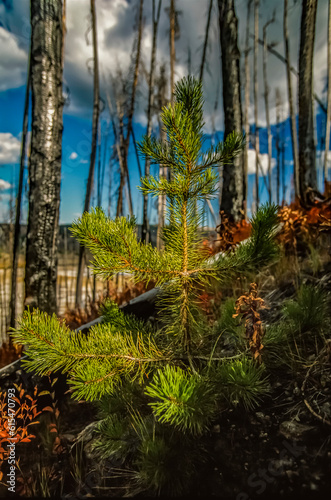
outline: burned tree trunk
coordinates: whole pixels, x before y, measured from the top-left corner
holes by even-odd
[[[155,70],[156,49],[157,45],[157,33],[161,10],[162,0],[159,0],[157,12],[155,17],[155,0],[153,0],[153,36],[151,56],[149,79],[149,93],[148,98],[147,121],[147,135],[150,136],[152,128],[152,114],[154,90]],[[143,213],[142,236],[142,241],[148,243],[149,241],[149,232],[148,209],[148,196],[146,193],[143,198]],[[146,159],[145,164],[145,175],[147,178],[150,174],[150,163],[149,159]]]
[[[99,75],[98,58],[97,35],[95,0],[91,0],[90,8],[91,8],[92,27],[93,49],[94,71],[94,100],[93,107],[92,130],[92,139],[89,171],[84,206],[84,212],[88,211],[90,206],[90,202],[93,185],[95,165],[97,142],[98,126],[100,109],[99,104]],[[82,302],[83,271],[85,259],[85,247],[80,246],[79,258],[76,287],[76,307],[80,307]]]
[[[302,5],[301,30],[299,61],[299,84],[298,88],[299,100],[299,189],[301,201],[305,206],[309,200],[309,189],[317,189],[316,164],[315,166],[316,156],[314,138],[313,109],[313,76],[312,78],[316,15],[317,7],[317,0],[303,0]]]
[[[258,79],[257,75],[258,69],[258,42],[259,20],[259,0],[255,0],[254,3],[254,78],[254,111],[255,131],[254,146],[256,155],[255,168],[256,175],[255,180],[256,202],[256,209],[260,208],[259,207],[259,143],[258,115]]]
[[[240,54],[238,46],[238,22],[234,7],[234,0],[218,0],[219,12],[220,38],[222,58],[223,96],[224,116],[224,124],[225,128],[224,139],[233,131],[242,132],[242,119],[240,85]],[[223,166],[223,177],[221,209],[235,221],[242,220],[244,213],[244,186],[243,155],[240,155],[234,159],[232,164],[227,164]]]
[[[201,82],[203,79],[203,75],[206,58],[208,42],[210,26],[211,16],[213,4],[213,0],[210,0],[209,5],[208,11],[207,22],[204,41],[202,58],[200,68],[199,78]]]
[[[245,94],[244,117],[244,130],[246,139],[246,143],[244,151],[244,206],[245,218],[247,215],[247,194],[248,172],[248,153],[250,136],[249,115],[250,91],[250,79],[249,56],[250,49],[249,44],[249,28],[252,0],[248,0],[247,7],[246,29],[245,52]]]
[[[63,54],[62,48],[63,42],[63,33],[62,0],[31,0],[31,70],[32,116],[31,152],[29,164],[29,209],[26,248],[25,297],[25,306],[37,307],[46,312],[51,313],[56,311],[57,248],[60,196],[61,172],[62,138],[63,123],[62,119],[63,101],[62,92]]]
[[[270,24],[274,22],[274,17],[266,23],[263,28],[263,43],[264,41],[263,50],[263,69],[264,91],[265,106],[266,118],[267,131],[268,149],[268,185],[269,203],[271,203],[272,193],[271,172],[272,150],[272,140],[270,120],[269,105],[269,90],[267,74],[267,29]]]
[[[26,149],[28,126],[28,121],[29,99],[31,82],[30,73],[30,55],[29,58],[24,108],[21,146],[20,165],[18,189],[16,201],[16,210],[14,230],[13,248],[12,257],[11,291],[10,300],[10,317],[9,324],[12,329],[15,325],[16,313],[17,276],[18,263],[19,255],[20,224],[22,197],[23,191],[24,169],[26,153]]]
[[[293,175],[294,181],[295,197],[299,196],[298,195],[298,186],[299,160],[298,151],[297,132],[295,112],[293,97],[291,78],[290,50],[289,47],[289,37],[287,24],[288,2],[287,0],[284,0],[284,10],[283,25],[284,33],[285,55],[286,64],[287,80],[288,93],[289,109],[290,120],[291,134],[292,143],[293,159]]]

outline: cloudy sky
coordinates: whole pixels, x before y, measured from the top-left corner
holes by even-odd
[[[70,99],[64,109],[64,119],[61,209],[61,222],[69,223],[75,217],[81,214],[89,162],[93,96],[92,77],[88,70],[88,62],[92,56],[91,33],[87,34],[90,23],[89,0],[67,0],[67,32],[65,44],[64,88]],[[12,193],[16,192],[27,65],[30,35],[29,0],[0,0],[0,44],[2,48],[0,56],[0,220],[8,219],[8,202]],[[101,95],[105,98],[105,90],[110,75],[115,76],[119,67],[125,74],[130,62],[137,18],[138,0],[96,0],[100,68],[102,84]],[[180,38],[176,41],[176,80],[190,72],[198,76],[209,0],[177,0],[176,4],[179,11]],[[208,62],[204,77],[205,113],[205,132],[210,135],[214,125],[220,139],[223,131],[222,86],[217,7],[215,0],[213,10],[208,51]],[[271,121],[275,126],[275,90],[279,89],[283,102],[282,113],[286,143],[285,161],[287,177],[287,196],[290,195],[291,146],[289,138],[286,77],[284,64],[270,54],[268,61],[268,75],[270,90]],[[314,61],[314,89],[322,101],[326,102],[327,74],[327,32],[328,0],[319,0],[318,5]],[[275,11],[276,20],[268,29],[268,41],[277,43],[275,49],[284,55],[282,19],[283,13],[283,0],[261,0],[260,17],[260,38],[263,27]],[[300,31],[301,1],[289,0],[289,28],[292,65],[297,69]],[[157,60],[158,64],[166,63],[169,70],[168,16],[165,10],[169,5],[169,0],[163,0],[159,29]],[[146,122],[147,83],[141,71],[135,119],[135,131],[138,138],[145,132]],[[144,0],[144,18],[142,67],[149,68],[152,28],[152,0]],[[259,53],[259,126],[261,130],[261,164],[267,166],[264,101],[262,71],[262,48]],[[141,197],[135,193],[139,178],[134,151],[130,155],[130,166],[135,209],[139,220],[141,216]],[[243,49],[246,24],[247,0],[235,0],[239,23],[239,43]],[[324,114],[317,107],[317,141],[321,139],[325,125]],[[254,184],[254,151],[250,151],[250,186]],[[101,128],[105,130],[108,118],[106,110],[101,114]],[[108,171],[105,178],[104,205],[107,205]],[[265,189],[261,179],[261,198],[266,197]],[[117,180],[116,175],[112,181],[112,188],[115,192]],[[253,105],[250,109],[250,121],[253,126]],[[113,196],[112,214],[117,202]],[[273,156],[275,165],[276,151],[274,147]],[[294,76],[293,85],[296,90],[296,83]],[[215,101],[219,102],[214,112]],[[251,32],[254,24],[251,18]]]

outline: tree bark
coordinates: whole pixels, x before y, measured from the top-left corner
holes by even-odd
[[[328,41],[327,54],[328,76],[327,106],[326,121],[325,144],[324,169],[324,173],[325,191],[326,189],[326,182],[328,179],[328,157],[330,142],[330,134],[331,112],[331,0],[329,0],[328,17]]]
[[[148,98],[147,121],[147,128],[146,132],[147,136],[151,136],[152,124],[152,112],[154,101],[154,91],[155,69],[155,65],[157,41],[157,34],[162,2],[162,0],[159,0],[157,12],[155,17],[155,0],[153,0],[153,36],[151,56],[149,79],[149,93]],[[142,236],[142,242],[148,243],[150,238],[149,231],[148,208],[148,195],[143,195],[143,213]],[[148,177],[150,174],[150,161],[146,158],[145,165],[145,177]]]
[[[201,82],[203,79],[203,75],[206,58],[209,34],[210,25],[211,15],[213,4],[213,0],[210,0],[209,6],[207,19],[207,23],[205,33],[204,43],[203,50],[202,58],[200,68],[200,73],[199,78]]]
[[[288,96],[289,105],[290,123],[292,145],[293,159],[293,175],[294,183],[295,197],[298,197],[298,186],[299,166],[298,143],[297,136],[296,117],[293,98],[291,76],[290,50],[289,45],[289,38],[287,22],[288,6],[288,0],[284,0],[284,16],[283,20],[284,36],[285,51],[286,67],[287,78]]]
[[[91,11],[92,27],[93,50],[94,70],[94,98],[93,107],[92,130],[92,139],[89,171],[83,212],[88,212],[90,206],[90,202],[93,185],[95,165],[99,116],[100,111],[99,102],[99,70],[98,57],[97,34],[96,14],[95,5],[95,0],[91,0],[90,7]],[[85,246],[80,246],[76,288],[76,307],[80,308],[82,304],[82,295],[83,273],[85,258]]]
[[[277,185],[276,192],[276,199],[277,205],[279,205],[280,185],[280,155],[281,151],[280,142],[280,113],[281,99],[280,92],[279,88],[276,88],[276,149],[277,153],[276,172],[276,187]]]
[[[126,136],[124,136],[123,120],[121,123],[123,116],[120,116],[120,128],[119,132],[120,140],[121,163],[121,172],[119,194],[117,209],[117,216],[123,215],[123,189],[125,185],[125,181],[127,180],[129,205],[128,207],[130,215],[133,215],[133,208],[129,176],[128,165],[128,156],[133,119],[135,104],[136,91],[138,80],[139,68],[141,49],[141,44],[143,24],[143,0],[140,0],[139,11],[138,30],[137,45],[131,94],[127,120]],[[117,110],[118,114],[122,114],[118,105],[118,100],[117,102]],[[122,172],[122,167],[124,170],[124,176]]]
[[[258,80],[257,76],[258,68],[258,42],[259,20],[259,0],[255,0],[254,3],[254,110],[255,132],[255,138],[254,143],[256,155],[255,174],[256,205],[256,211],[259,207],[259,163],[258,165],[259,157],[259,139],[258,116]]]
[[[223,98],[224,116],[224,140],[232,131],[242,132],[242,119],[240,87],[240,54],[238,46],[238,22],[235,11],[234,4],[234,0],[218,0],[219,13],[220,38],[222,58]],[[238,155],[231,164],[227,164],[223,166],[223,177],[221,209],[223,211],[235,221],[241,220],[244,215],[244,186],[243,155]]]
[[[175,56],[176,58],[175,51],[175,14],[176,16],[175,9],[175,0],[170,0],[170,10],[169,14],[170,18],[170,29],[169,33],[170,39],[170,102],[173,106],[174,98],[173,94],[174,88],[174,76]]]
[[[62,119],[63,103],[62,91],[63,55],[62,47],[63,43],[63,12],[61,0],[31,0],[31,60],[32,122],[31,151],[29,166],[29,209],[26,245],[25,298],[24,305],[38,308],[48,313],[56,312],[57,248],[60,196],[61,172],[62,138],[63,123]]]
[[[274,17],[264,25],[263,30],[263,43],[264,41],[263,50],[263,69],[264,91],[265,108],[266,116],[267,133],[268,147],[268,185],[269,203],[271,203],[272,199],[271,171],[272,149],[272,139],[270,122],[269,105],[269,89],[267,75],[267,29],[270,24],[274,22]]]
[[[313,113],[312,97],[313,95],[313,58],[317,4],[317,0],[303,0],[302,5],[301,30],[299,61],[299,84],[298,88],[299,102],[299,189],[301,201],[305,206],[309,201],[309,188],[316,190],[317,186],[316,163],[315,165],[316,156],[314,138]]]
[[[158,196],[158,205],[157,209],[158,215],[157,240],[157,249],[161,249],[163,245],[163,242],[161,238],[161,231],[164,226],[165,222],[166,196],[163,193]],[[158,109],[161,110],[166,103],[166,92],[167,82],[165,68],[163,64],[160,69],[160,73],[157,84],[158,91],[157,95],[157,99]],[[163,128],[159,113],[159,130],[160,138],[162,142],[166,140],[166,134]],[[167,168],[162,165],[159,165],[159,178],[163,177],[167,177]]]
[[[244,151],[244,185],[243,189],[244,193],[244,214],[246,219],[247,213],[247,194],[248,172],[248,153],[250,137],[249,114],[250,92],[250,79],[249,56],[250,49],[249,44],[249,28],[252,0],[248,0],[247,7],[246,29],[245,52],[245,95],[244,118],[244,130],[246,139],[246,143]]]
[[[26,149],[28,126],[29,99],[31,82],[30,63],[30,54],[28,65],[24,108],[22,133],[19,176],[18,189],[16,201],[16,209],[13,244],[12,259],[11,287],[10,304],[9,306],[10,310],[10,319],[9,324],[13,329],[15,326],[16,312],[17,278],[17,274],[19,254],[20,226],[21,210],[24,175],[24,170],[26,153]]]

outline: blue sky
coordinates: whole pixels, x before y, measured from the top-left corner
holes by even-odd
[[[64,109],[63,153],[60,222],[69,223],[82,212],[85,187],[88,173],[90,149],[93,93],[92,77],[87,70],[86,62],[92,55],[92,45],[86,43],[85,34],[89,21],[89,0],[67,0],[67,30],[65,52],[64,84],[70,91],[70,102]],[[21,129],[22,125],[29,38],[29,2],[25,0],[0,0],[0,42],[3,48],[0,55],[0,221],[8,220],[10,194],[16,194]],[[106,83],[110,74],[115,75],[118,65],[125,72],[129,66],[131,49],[133,42],[137,0],[98,0],[97,5],[98,34],[101,77],[101,95],[105,98]],[[191,71],[197,75],[200,63],[208,0],[177,0],[178,7],[182,12],[179,18],[182,33],[176,44],[176,80],[188,73],[187,53],[190,45],[192,57]],[[208,65],[204,79],[206,133],[210,136],[214,122],[218,138],[222,138],[223,117],[221,92],[222,88],[216,4],[213,13],[208,54]],[[292,156],[289,132],[285,65],[269,55],[268,66],[272,131],[275,136],[275,89],[280,89],[283,102],[282,111],[285,140],[286,196],[289,201],[291,182]],[[327,0],[319,0],[315,47],[314,88],[322,100],[326,102],[326,74],[327,62],[326,45],[327,23]],[[278,42],[276,49],[283,54],[282,29],[282,2],[278,0],[261,1],[260,24],[260,37],[263,25],[271,16],[273,7],[277,6],[276,21],[270,28],[270,41]],[[297,68],[301,9],[300,2],[290,2],[289,22],[292,65]],[[147,84],[142,71],[139,83],[134,127],[137,140],[146,130]],[[262,49],[259,55],[259,119],[262,166],[267,164],[267,149],[262,72]],[[140,223],[142,210],[142,198],[136,187],[139,183],[139,175],[134,150],[131,146],[129,162],[134,209]],[[144,23],[142,64],[148,69],[151,40],[151,2],[145,2]],[[162,9],[158,42],[157,61],[168,63],[168,17]],[[236,4],[239,21],[240,44],[244,43],[246,0],[237,0]],[[117,168],[114,164],[111,175],[111,216],[115,215],[118,181]],[[107,160],[103,193],[103,205],[107,213],[108,199],[109,173],[108,160],[113,139],[110,134],[108,143]],[[254,151],[249,152],[249,190],[248,205],[251,205],[254,183]],[[324,134],[325,124],[321,111],[316,108],[317,120],[316,134],[319,143]],[[106,110],[101,115],[101,130],[106,131],[109,117]],[[266,199],[266,190],[261,177],[261,200]],[[249,122],[254,129],[252,98]],[[219,108],[214,112],[214,103],[218,93]],[[151,209],[151,223],[156,222],[155,211]],[[218,200],[212,202],[217,215]],[[273,160],[275,165],[276,152],[274,139]],[[163,0],[163,7],[167,7],[170,0]],[[296,81],[293,77],[293,87],[296,96]],[[26,203],[22,219],[26,219]]]

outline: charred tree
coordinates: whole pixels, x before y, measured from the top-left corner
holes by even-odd
[[[277,205],[279,205],[280,183],[280,156],[281,152],[280,139],[280,117],[281,97],[279,88],[276,88],[276,150],[277,154],[276,167],[276,201]]]
[[[36,307],[48,313],[56,312],[57,250],[60,196],[62,143],[62,133],[63,125],[62,114],[63,108],[62,85],[63,63],[63,9],[62,0],[31,0],[31,53],[30,57],[31,71],[32,117],[31,151],[29,163],[29,205],[28,224],[26,241],[25,306]]]
[[[206,59],[208,43],[209,34],[210,26],[211,16],[213,5],[213,0],[210,0],[209,5],[207,18],[207,22],[204,41],[202,58],[200,67],[200,71],[199,78],[201,82],[203,80],[203,76]]]
[[[128,166],[128,156],[133,120],[135,106],[136,92],[138,81],[139,69],[141,50],[141,43],[143,27],[143,0],[140,0],[139,9],[138,31],[137,36],[133,75],[132,85],[131,89],[130,102],[127,114],[127,120],[126,133],[124,130],[123,116],[124,114],[119,103],[118,98],[116,104],[120,122],[119,127],[119,135],[121,160],[121,172],[119,194],[117,206],[116,216],[123,215],[123,189],[127,180],[129,203],[129,212],[131,216],[133,213],[133,209],[129,175]]]
[[[265,107],[266,119],[267,130],[268,150],[268,185],[269,203],[271,203],[272,193],[271,172],[272,150],[272,140],[270,120],[269,105],[269,90],[267,72],[267,29],[270,24],[274,22],[274,15],[263,27],[263,43],[264,41],[263,50],[263,70],[264,92]]]
[[[26,151],[27,142],[28,122],[29,101],[31,81],[30,70],[30,54],[27,73],[27,78],[24,109],[20,157],[20,165],[18,187],[16,202],[16,209],[14,229],[14,233],[12,255],[11,291],[9,308],[10,310],[9,326],[13,328],[15,326],[16,312],[17,279],[17,275],[19,254],[20,226],[21,211],[23,188]]]
[[[244,201],[245,199],[244,206],[245,218],[247,215],[247,193],[248,171],[248,153],[250,137],[249,115],[250,93],[250,79],[249,56],[250,49],[249,42],[249,29],[250,19],[252,0],[248,0],[247,7],[246,29],[245,52],[244,66],[245,80],[245,94],[244,117],[244,130],[246,139],[246,143],[244,151]]]
[[[254,112],[255,130],[254,145],[256,154],[255,171],[255,180],[256,202],[256,211],[259,207],[259,139],[258,116],[258,74],[257,76],[258,68],[258,43],[259,21],[259,0],[254,0],[254,78]]]
[[[314,138],[313,107],[313,61],[317,0],[303,0],[302,5],[301,27],[299,61],[299,83],[298,87],[299,103],[299,190],[301,201],[306,206],[310,201],[310,194],[311,190],[316,190],[317,186],[316,163],[316,155]]]
[[[99,93],[99,70],[98,57],[97,34],[95,0],[91,0],[90,6],[91,12],[92,32],[94,69],[93,67],[94,83],[93,113],[92,124],[92,137],[89,172],[86,190],[84,206],[84,212],[88,211],[90,207],[90,203],[93,186],[95,165],[97,145],[98,126],[100,110],[99,102],[100,98]],[[85,260],[85,247],[80,246],[76,287],[76,295],[75,299],[76,307],[81,307],[82,301],[83,272]]]
[[[240,54],[238,46],[238,22],[235,11],[234,4],[234,0],[218,0],[219,14],[220,37],[222,61],[223,96],[224,118],[224,140],[233,131],[242,133],[242,120],[240,84]],[[241,154],[233,160],[232,164],[224,164],[223,171],[222,196],[220,210],[223,211],[235,221],[241,220],[244,215],[244,184],[243,155]]]
[[[295,197],[299,196],[298,195],[298,184],[299,166],[298,143],[297,136],[296,117],[293,96],[291,77],[291,67],[290,56],[289,39],[287,18],[288,14],[288,0],[284,0],[284,10],[283,25],[284,35],[285,53],[285,57],[287,80],[288,95],[289,109],[290,120],[291,136],[292,143],[293,161],[293,177],[294,181]]]
[[[153,37],[151,55],[149,78],[149,91],[148,98],[147,121],[147,128],[146,132],[149,137],[151,135],[152,125],[152,113],[154,102],[154,91],[155,69],[155,65],[157,41],[157,34],[162,2],[162,0],[159,0],[157,12],[156,11],[155,0],[153,0],[152,6],[153,24]],[[143,197],[143,213],[142,236],[142,241],[149,242],[149,233],[148,208],[148,196],[146,193]],[[149,159],[146,159],[145,164],[145,177],[148,177],[150,173],[150,163]]]

